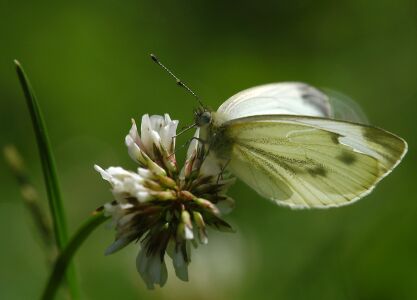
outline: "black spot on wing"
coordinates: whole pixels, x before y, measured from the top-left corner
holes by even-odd
[[[318,176],[325,177],[327,176],[327,171],[323,166],[319,165],[313,168],[307,168],[307,172],[314,177]]]
[[[357,159],[356,158],[353,154],[347,151],[343,151],[341,154],[336,157],[338,160],[347,165],[351,165],[356,162]]]
[[[339,139],[340,135],[335,133],[334,133],[332,134],[331,135],[331,141],[336,145],[341,144],[339,143]]]
[[[330,115],[330,107],[327,96],[318,90],[306,84],[300,84],[299,87],[301,93],[301,97],[304,101],[304,102],[313,106],[319,110],[323,115],[324,116],[329,117]]]

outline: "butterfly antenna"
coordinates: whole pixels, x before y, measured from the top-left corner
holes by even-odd
[[[159,61],[159,60],[154,54],[150,54],[152,60],[168,73],[168,74],[176,80],[177,85],[178,85],[186,90],[194,97],[195,97],[199,104],[203,107],[205,107],[198,96],[182,81],[169,69],[163,64]]]
[[[196,127],[198,125],[195,123],[192,124],[182,129],[179,133],[172,137],[174,138],[179,136],[191,129]]]

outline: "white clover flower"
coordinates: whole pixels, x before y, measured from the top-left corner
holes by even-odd
[[[167,279],[167,269],[165,263],[165,253],[171,258],[177,277],[184,281],[188,281],[188,265],[191,260],[191,245],[197,247],[198,241],[203,244],[208,243],[207,226],[224,231],[231,231],[231,227],[219,217],[234,208],[234,201],[226,195],[227,190],[235,180],[227,176],[220,176],[219,171],[207,157],[200,143],[195,139],[191,141],[183,169],[179,170],[175,158],[175,140],[178,121],[171,119],[167,113],[165,117],[143,115],[140,136],[134,121],[125,141],[129,154],[139,165],[136,172],[128,171],[120,167],[111,167],[104,169],[96,165],[95,169],[101,174],[102,178],[110,183],[114,201],[103,206],[106,214],[112,216],[113,224],[116,230],[115,242],[107,248],[105,255],[114,253],[134,241],[139,242],[141,246],[136,263],[138,271],[148,288],[153,289],[155,285],[163,286]],[[195,138],[200,133],[197,128]]]

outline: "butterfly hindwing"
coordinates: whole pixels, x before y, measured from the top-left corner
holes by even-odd
[[[260,194],[282,205],[299,208],[319,207],[323,208],[344,205],[354,202],[370,192],[379,180],[392,170],[401,159],[406,150],[406,145],[403,140],[383,130],[373,127],[321,118],[294,116],[256,116],[232,120],[223,124],[225,138],[231,141],[229,169]]]

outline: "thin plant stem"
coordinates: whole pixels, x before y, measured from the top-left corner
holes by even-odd
[[[32,218],[35,226],[43,242],[44,247],[49,253],[47,261],[52,263],[53,259],[52,254],[56,252],[56,246],[54,242],[52,226],[48,217],[41,206],[38,193],[31,181],[23,159],[16,147],[12,144],[4,146],[3,150],[4,158],[16,180],[20,188],[22,199]]]
[[[53,225],[55,238],[59,252],[66,246],[68,238],[67,231],[67,226],[64,208],[60,191],[58,179],[54,160],[45,124],[34,92],[21,64],[16,60],[14,60],[18,77],[23,90],[31,118],[38,146],[46,188]],[[79,293],[76,275],[74,267],[69,267],[66,277],[72,299],[79,299]]]
[[[88,219],[84,222],[69,241],[69,242],[66,246],[61,252],[58,256],[54,264],[53,269],[50,275],[46,286],[43,292],[41,299],[44,300],[52,300],[54,297],[66,271],[68,266],[73,258],[76,252],[85,240],[92,232],[93,230],[109,218],[102,212],[96,212]]]

